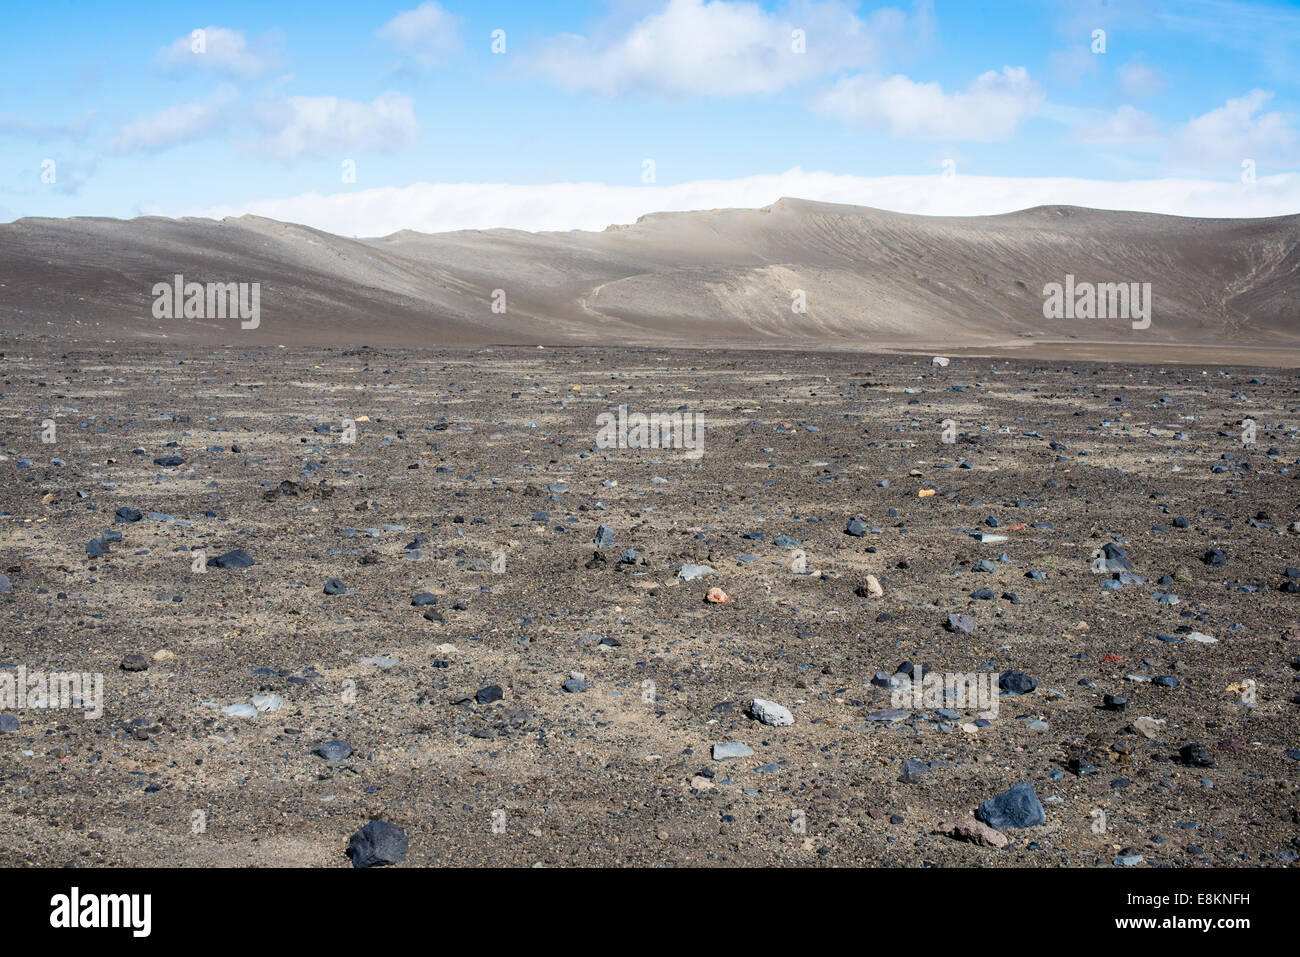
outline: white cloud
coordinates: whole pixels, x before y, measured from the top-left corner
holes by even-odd
[[[404,57],[398,68],[414,63],[425,68],[440,65],[462,45],[459,30],[459,19],[435,2],[427,2],[414,9],[400,13],[378,30],[375,35],[392,44]]]
[[[531,230],[601,229],[614,223],[629,223],[649,212],[762,207],[784,196],[931,215],[979,215],[1003,213],[1040,205],[1061,204],[1206,217],[1251,217],[1290,214],[1300,208],[1300,174],[1262,176],[1250,188],[1237,181],[1178,179],[1111,181],[1056,178],[1006,178],[959,175],[947,182],[940,175],[867,178],[795,169],[779,174],[648,187],[612,186],[599,183],[560,183],[532,186],[481,183],[439,184],[424,183],[326,195],[315,193],[232,206],[200,207],[182,211],[186,215],[220,218],[248,213],[311,226],[342,235],[381,236],[406,228],[425,232],[503,227]]]
[[[1244,159],[1253,159],[1259,164],[1287,168],[1300,167],[1300,135],[1295,124],[1295,116],[1276,111],[1260,112],[1275,94],[1256,88],[1243,97],[1228,100],[1223,106],[1191,119],[1179,132],[1173,156],[1174,162],[1195,165],[1227,165],[1235,167]]]
[[[148,116],[137,119],[123,126],[106,146],[112,152],[130,152],[139,151],[155,153],[214,134],[224,127],[227,121],[227,107],[235,97],[235,91],[227,85],[205,100],[175,105]]]
[[[12,113],[0,113],[0,134],[20,136],[40,141],[55,139],[82,139],[95,118],[97,110],[88,110],[75,122],[64,124],[49,124]]]
[[[280,59],[270,48],[270,39],[264,41],[262,50],[254,50],[249,44],[242,31],[213,26],[201,28],[202,37],[197,39],[193,33],[181,36],[158,51],[157,59],[164,67],[175,70],[186,69],[206,70],[230,74],[244,78],[256,76],[273,67]],[[201,53],[195,48],[200,38],[202,47]]]
[[[1113,113],[1102,115],[1080,126],[1077,132],[1079,141],[1091,145],[1119,145],[1132,144],[1139,141],[1159,139],[1163,135],[1158,122],[1154,117],[1128,104],[1120,105]]]
[[[938,83],[918,83],[901,74],[887,77],[859,75],[841,78],[817,99],[818,110],[846,121],[886,127],[894,137],[905,138],[987,141],[1003,140],[1010,136],[1021,122],[1033,113],[1042,99],[1042,91],[1029,77],[1025,68],[1006,66],[1001,72],[989,71],[976,78],[966,91],[946,94]]]
[[[370,103],[331,96],[295,96],[264,101],[259,107],[257,121],[264,133],[260,141],[252,146],[253,151],[287,163],[322,155],[363,152],[397,152],[413,143],[419,129],[410,96],[389,92],[381,95]]]
[[[1062,50],[1054,51],[1048,55],[1048,66],[1053,76],[1059,81],[1071,86],[1077,86],[1084,76],[1096,72],[1099,56],[1092,53],[1089,46],[1081,45]]]
[[[618,34],[597,39],[565,34],[548,40],[546,50],[530,57],[527,64],[566,89],[610,96],[645,93],[686,98],[705,96],[727,97],[773,93],[815,77],[845,69],[875,66],[883,51],[924,39],[929,29],[928,5],[923,4],[913,20],[894,8],[876,11],[867,22],[855,15],[852,7],[837,0],[801,0],[770,14],[756,3],[695,0],[670,0],[661,10],[647,15]],[[803,31],[804,52],[797,52],[796,30]]]
[[[1163,75],[1158,71],[1138,61],[1128,61],[1117,70],[1120,88],[1125,95],[1133,99],[1144,99],[1157,96],[1164,91],[1166,85]]]

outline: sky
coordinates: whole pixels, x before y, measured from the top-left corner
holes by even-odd
[[[1197,216],[1264,216],[1300,213],[1300,4],[1205,0],[859,3],[824,0],[765,3],[694,0],[586,2],[305,3],[129,4],[8,1],[0,21],[0,223],[24,216],[268,216],[354,236],[466,228],[599,229],[660,210],[766,206],[784,195],[936,215],[975,215],[1059,203]]]

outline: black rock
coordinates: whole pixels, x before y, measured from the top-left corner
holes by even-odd
[[[329,595],[338,595],[346,592],[346,585],[336,578],[331,578],[325,584],[323,590],[324,594]]]
[[[1210,566],[1221,566],[1226,564],[1227,558],[1224,552],[1218,549],[1211,549],[1202,556],[1203,563]]]
[[[1123,712],[1129,704],[1129,700],[1125,697],[1108,694],[1103,696],[1103,709],[1119,712]]]
[[[107,542],[102,539],[91,540],[86,546],[86,552],[89,558],[102,558],[107,552]]]
[[[361,868],[390,865],[405,861],[408,848],[408,839],[403,829],[389,822],[372,820],[353,835],[349,842],[348,851],[354,867]]]
[[[920,680],[931,671],[931,666],[927,664],[923,664],[918,667],[909,661],[903,661],[896,670],[895,674],[904,674],[914,681]]]
[[[250,567],[255,564],[254,560],[244,549],[235,549],[222,555],[208,559],[207,566],[224,569],[241,569]]]
[[[1075,757],[1068,762],[1068,767],[1070,771],[1080,777],[1093,775],[1098,773],[1100,769],[1095,765],[1083,759]]]
[[[1033,692],[1038,685],[1037,680],[1016,670],[1008,670],[999,677],[999,687],[1005,692],[1012,695],[1019,695]]]
[[[139,510],[128,507],[119,507],[115,513],[115,521],[119,523],[132,523],[140,521],[143,517],[143,513]]]
[[[120,663],[120,668],[125,671],[138,672],[146,671],[149,666],[148,658],[141,654],[128,654],[123,656]]]
[[[475,700],[480,704],[486,704],[501,700],[504,696],[504,692],[500,685],[491,685],[480,689],[475,695]]]
[[[564,681],[562,685],[564,691],[570,693],[578,693],[585,692],[588,686],[584,681],[577,679],[571,678]]]
[[[181,466],[185,463],[182,458],[175,456],[168,456],[154,459],[154,464],[163,467],[173,468]]]
[[[1180,749],[1179,759],[1183,764],[1193,767],[1217,768],[1217,761],[1198,743],[1193,742],[1185,745]]]
[[[845,533],[855,537],[863,537],[866,533],[868,526],[861,520],[857,518],[852,518],[847,524]]]
[[[977,818],[995,829],[1020,828],[1035,826],[1044,823],[1046,819],[1043,807],[1030,783],[1021,781],[1008,790],[982,803],[978,808],[976,814]]]
[[[433,594],[425,592],[421,592],[412,596],[411,601],[411,605],[415,607],[421,607],[433,605],[437,602],[437,596]]]
[[[1135,568],[1123,550],[1114,543],[1108,543],[1101,548],[1101,562],[1103,570],[1112,572],[1125,571],[1134,571]]]
[[[972,599],[983,600],[991,600],[995,598],[995,593],[991,590],[987,588],[981,588],[969,594]]]

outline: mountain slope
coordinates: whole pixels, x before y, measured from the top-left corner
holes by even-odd
[[[510,230],[466,231],[430,235],[402,232],[381,239],[355,240],[255,217],[222,220],[27,219],[0,226],[0,326],[8,336],[207,343],[454,345],[525,343],[772,346],[864,349],[996,345],[1041,341],[1300,347],[1300,216],[1247,220],[1208,220],[1064,207],[1042,207],[999,216],[962,218],[925,217],[784,198],[765,209],[653,214],[600,233],[528,233]],[[154,319],[152,287],[179,273],[192,282],[261,282],[260,326],[246,331],[231,319]],[[1083,283],[1152,283],[1151,327],[1137,331],[1123,319],[1045,319],[1044,284],[1064,282],[1067,272]],[[803,290],[806,312],[791,309],[796,290]]]

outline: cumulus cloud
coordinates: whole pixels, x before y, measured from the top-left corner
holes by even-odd
[[[213,26],[208,26],[179,37],[157,52],[157,61],[165,68],[176,71],[190,69],[228,74],[245,78],[257,76],[274,67],[280,59],[274,48],[277,35],[270,34],[262,40],[257,49],[250,45],[242,31]]]
[[[779,174],[646,187],[612,186],[599,183],[559,183],[529,186],[488,183],[424,184],[323,195],[315,193],[232,206],[196,207],[183,214],[218,218],[248,213],[312,226],[342,235],[381,236],[406,228],[425,232],[503,227],[531,230],[603,229],[606,225],[631,222],[649,212],[762,207],[783,196],[933,215],[979,215],[1003,213],[1039,205],[1062,204],[1206,217],[1247,217],[1281,215],[1300,209],[1300,174],[1262,176],[1249,189],[1237,180],[1160,179],[1116,182],[1084,179],[978,177],[961,174],[946,180],[940,175],[867,178],[795,169]]]
[[[820,111],[848,122],[884,127],[895,137],[905,138],[986,141],[1003,140],[1012,135],[1021,122],[1032,114],[1043,99],[1039,85],[1030,79],[1025,68],[1006,66],[1001,72],[989,71],[976,78],[965,91],[945,93],[937,82],[919,83],[899,74],[887,78],[862,74],[842,78],[816,100],[816,106]]]
[[[1300,136],[1294,115],[1276,111],[1262,112],[1275,95],[1269,91],[1255,89],[1242,97],[1228,100],[1225,105],[1193,118],[1178,133],[1172,158],[1174,162],[1193,165],[1238,165],[1242,160],[1252,159],[1259,163],[1289,169],[1300,167]]]
[[[565,89],[602,95],[649,94],[678,98],[723,97],[773,93],[814,78],[843,70],[876,66],[884,50],[923,40],[930,28],[929,6],[923,3],[913,19],[896,9],[879,10],[865,21],[841,0],[802,0],[770,13],[755,3],[720,0],[669,0],[663,8],[636,21],[627,28],[596,39],[568,34],[549,39],[543,50],[526,58],[529,66]]]
[[[255,152],[286,163],[319,156],[353,152],[398,152],[414,142],[419,129],[411,97],[388,91],[369,103],[332,96],[297,96],[265,100],[259,105],[257,120],[263,135],[251,148]]]
[[[125,124],[108,142],[110,152],[145,152],[156,153],[213,135],[225,127],[228,120],[227,110],[236,95],[232,87],[222,87],[207,99],[175,105]]]
[[[462,46],[459,30],[460,19],[435,2],[425,2],[418,7],[398,14],[376,32],[377,36],[393,45],[404,56],[398,65],[398,69],[407,69],[413,66],[428,68],[440,65]]]

